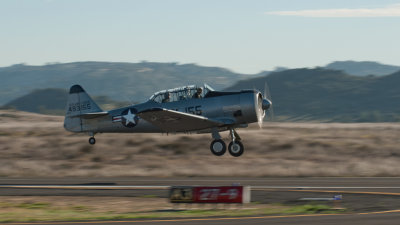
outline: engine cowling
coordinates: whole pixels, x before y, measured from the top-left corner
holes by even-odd
[[[271,106],[271,102],[267,99],[264,99],[262,95],[259,91],[253,90],[251,91],[242,91],[240,98],[240,103],[243,116],[243,123],[247,123],[262,122],[262,121],[265,116],[265,110],[266,110]]]

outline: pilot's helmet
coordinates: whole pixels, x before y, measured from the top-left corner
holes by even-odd
[[[169,97],[170,99],[170,92],[166,92],[164,95],[164,98],[168,99]]]
[[[202,87],[198,87],[197,89],[197,93],[202,93],[203,90]]]

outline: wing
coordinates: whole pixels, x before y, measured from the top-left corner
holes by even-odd
[[[151,108],[153,109],[146,110],[139,113],[137,115],[145,120],[158,127],[166,132],[184,132],[189,131],[200,130],[209,128],[223,126],[227,124],[223,121],[209,118],[202,116],[185,113],[171,110],[162,108]]]

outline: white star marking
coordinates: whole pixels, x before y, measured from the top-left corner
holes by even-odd
[[[126,124],[124,125],[128,125],[131,121],[133,124],[136,124],[134,119],[136,115],[131,113],[131,110],[128,110],[128,114],[123,116],[126,120]]]

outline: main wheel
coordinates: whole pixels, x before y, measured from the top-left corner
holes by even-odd
[[[89,143],[92,145],[93,145],[97,142],[96,141],[94,137],[90,137],[89,139]]]
[[[210,146],[210,149],[213,154],[217,156],[221,156],[225,154],[226,150],[226,145],[224,141],[220,139],[217,139],[213,141],[212,142]]]
[[[229,147],[228,145],[228,150],[231,155],[235,157],[238,157],[242,155],[244,151],[244,147],[242,143],[240,141],[236,141],[234,142],[230,142]]]

